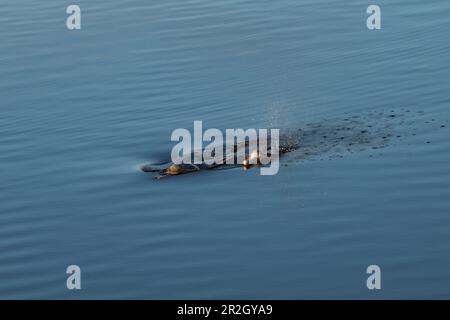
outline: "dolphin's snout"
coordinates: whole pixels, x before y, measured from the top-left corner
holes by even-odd
[[[159,172],[160,170],[160,169],[155,167],[151,165],[143,165],[141,168],[142,171],[145,172]]]

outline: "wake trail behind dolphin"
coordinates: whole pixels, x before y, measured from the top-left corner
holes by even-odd
[[[416,125],[423,123],[428,124],[435,120],[430,121],[423,111],[414,112],[403,108],[398,111],[376,111],[354,115],[347,114],[343,117],[339,119],[330,119],[306,124],[300,129],[281,129],[280,140],[280,145],[287,144],[299,144],[298,149],[290,154],[290,160],[328,159],[341,158],[346,154],[379,149],[389,146],[395,139],[399,140],[410,136],[414,136],[418,133]],[[446,127],[443,124],[439,127]]]

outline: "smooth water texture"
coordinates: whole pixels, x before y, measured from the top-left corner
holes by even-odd
[[[42,1],[2,1],[0,17],[0,262],[0,298],[65,298],[211,299],[392,298],[450,298],[450,146],[449,139],[450,99],[450,1],[377,1],[382,10],[382,31],[369,31],[366,27],[368,1],[294,0],[266,1],[225,0],[143,1],[77,0],[82,10],[82,30],[66,30],[66,4],[56,0]],[[194,120],[202,120],[206,128],[306,128],[308,123],[334,124],[351,115],[361,116],[364,122],[391,126],[396,133],[382,148],[362,148],[336,156],[321,150],[321,157],[285,158],[278,175],[261,177],[258,170],[235,169],[199,173],[159,180],[139,170],[141,164],[169,160],[171,147],[170,134],[176,128],[192,129]],[[382,269],[382,291],[368,291],[366,268],[373,263]],[[66,268],[73,263],[82,269],[82,290],[66,289]],[[373,115],[379,112],[401,114],[402,123]],[[319,138],[310,140],[310,148],[321,142]]]

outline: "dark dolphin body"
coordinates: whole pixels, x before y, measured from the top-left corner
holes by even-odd
[[[233,153],[234,160],[233,164],[226,163],[228,157],[225,146],[223,146],[223,160],[219,163],[208,164],[204,162],[197,164],[188,163],[176,164],[171,162],[160,165],[145,165],[141,167],[142,171],[147,172],[156,172],[160,174],[154,177],[156,180],[164,177],[190,173],[202,170],[215,170],[239,167],[243,167],[247,169],[252,166],[246,162],[240,163],[237,162],[237,154],[240,152],[244,152],[244,159],[248,159],[249,155],[249,142],[247,141],[241,145],[235,144],[234,147],[234,155]],[[296,144],[287,143],[284,145],[279,145],[279,154],[281,155],[296,149],[299,146]],[[270,142],[267,149],[267,154],[270,158]],[[193,158],[193,154],[191,154],[191,159]],[[256,165],[260,165],[259,161]]]

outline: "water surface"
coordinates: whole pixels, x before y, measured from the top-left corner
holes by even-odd
[[[186,0],[182,1],[77,1],[82,10],[82,30],[70,32],[65,27],[65,4],[58,1],[37,2],[20,0],[3,2],[0,17],[0,163],[2,182],[0,186],[0,298],[147,298],[151,299],[282,298],[450,298],[450,153],[449,132],[450,24],[450,3],[442,1],[377,1],[382,9],[382,30],[371,32],[365,27],[367,1],[351,0],[344,3],[329,0],[233,1]],[[204,127],[229,128],[307,128],[321,123],[333,133],[346,117],[360,115],[364,124],[372,123],[395,132],[386,142],[377,132],[382,148],[353,148],[351,152],[321,149],[319,135],[312,135],[309,146],[324,156],[285,159],[278,175],[261,177],[258,170],[230,170],[206,172],[157,181],[138,170],[141,164],[168,158],[171,150],[170,133],[177,128],[192,128],[193,120],[203,120]],[[366,289],[366,266],[377,263],[382,269],[382,290],[376,293]],[[82,268],[82,291],[67,291],[65,269],[72,263]],[[376,115],[394,111],[406,120],[401,124]]]

